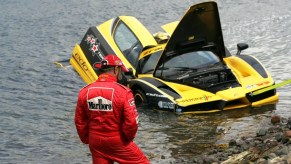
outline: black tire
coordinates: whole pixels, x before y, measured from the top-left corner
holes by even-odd
[[[146,105],[148,102],[147,98],[143,91],[139,89],[138,89],[134,91],[134,95],[135,103],[137,107],[140,106]]]

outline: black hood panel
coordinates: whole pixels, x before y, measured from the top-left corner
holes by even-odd
[[[218,10],[216,2],[206,2],[195,5],[191,6],[190,8],[182,18],[175,29],[166,46],[161,59],[162,60],[176,53],[192,50],[211,50],[221,59],[226,56],[225,49]],[[162,61],[159,60],[160,66]]]

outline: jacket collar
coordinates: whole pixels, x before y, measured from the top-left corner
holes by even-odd
[[[100,75],[99,76],[97,81],[104,82],[117,82],[117,78],[116,77],[112,75],[107,73],[104,73]]]

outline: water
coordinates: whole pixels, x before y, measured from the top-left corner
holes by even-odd
[[[71,67],[61,68],[56,67],[53,63],[60,60],[68,59],[75,44],[79,43],[88,28],[119,15],[131,15],[136,17],[153,33],[160,31],[160,25],[179,19],[190,5],[199,2],[195,0],[181,1],[154,0],[144,1],[125,0],[121,1],[106,0],[72,0],[68,1],[60,0],[25,0],[0,0],[0,46],[1,50],[0,57],[0,110],[0,163],[91,163],[91,157],[87,146],[82,144],[77,135],[74,124],[74,110],[78,92],[84,83]],[[276,106],[265,106],[258,109],[245,108],[240,111],[231,111],[207,115],[181,115],[144,108],[139,109],[141,124],[135,141],[150,159],[152,163],[166,163],[175,162],[182,159],[186,163],[191,163],[191,158],[208,149],[213,144],[224,143],[237,136],[252,135],[262,125],[268,124],[268,117],[273,114],[279,114],[284,117],[290,117],[290,85],[278,89],[280,99]],[[264,64],[277,82],[283,81],[291,78],[290,70],[291,40],[291,5],[288,0],[265,0],[246,1],[217,0],[219,7],[225,43],[232,53],[236,53],[236,43],[245,42],[249,44],[250,48],[244,51],[245,54],[252,54]]]

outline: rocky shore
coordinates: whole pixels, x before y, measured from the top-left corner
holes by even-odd
[[[242,137],[235,139],[231,139],[227,144],[223,145],[217,145],[206,153],[197,157],[192,160],[193,163],[216,164],[241,164],[245,163],[264,164],[270,164],[274,163],[278,164],[291,164],[291,117],[287,118],[282,118],[278,115],[273,115],[270,119],[270,126],[262,127],[257,131],[255,136]],[[180,162],[183,163],[183,161]]]

